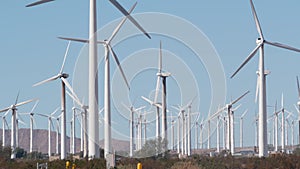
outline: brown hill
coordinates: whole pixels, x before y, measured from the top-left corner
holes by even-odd
[[[42,129],[34,129],[33,136],[33,151],[36,151],[44,153],[48,153],[48,130]],[[19,147],[23,148],[24,149],[28,152],[29,152],[29,142],[30,130],[26,128],[20,128],[19,131]],[[129,151],[129,142],[120,140],[112,139],[112,146],[114,150],[119,151]],[[55,154],[56,142],[56,132],[52,131],[51,134],[51,152]],[[6,142],[5,146],[10,146],[11,134],[10,130],[6,130],[5,135]],[[76,146],[76,152],[80,152],[80,138],[76,138],[75,142]],[[67,136],[67,154],[70,150],[70,137]],[[2,128],[0,131],[0,139],[2,145]],[[104,143],[103,139],[100,142],[100,147],[103,147]],[[59,135],[59,144],[60,146],[60,133]],[[60,151],[60,147],[59,146],[59,151]]]

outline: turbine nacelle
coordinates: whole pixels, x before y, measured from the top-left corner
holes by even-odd
[[[162,77],[167,77],[171,76],[171,73],[167,72],[164,73],[160,72],[155,75]]]
[[[265,42],[266,41],[261,38],[257,38],[256,40],[256,44],[259,45]]]
[[[65,79],[69,77],[69,74],[65,73],[63,73],[58,76],[61,78],[65,78]]]

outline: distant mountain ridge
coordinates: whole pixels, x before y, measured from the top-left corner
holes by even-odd
[[[48,153],[48,130],[42,129],[34,129],[33,132],[33,151],[36,151],[44,153]],[[24,149],[25,151],[29,152],[30,136],[30,129],[26,128],[20,128],[19,131],[19,147]],[[115,139],[112,139],[112,145],[114,150],[117,151],[129,151],[129,142]],[[51,153],[55,153],[56,145],[56,132],[52,130],[51,135]],[[5,133],[5,140],[6,140],[5,144],[6,146],[10,146],[11,134],[10,130],[6,130]],[[76,152],[80,152],[80,138],[76,138],[75,141]],[[67,136],[66,144],[67,152],[67,153],[70,152],[70,137]],[[3,130],[1,128],[0,133],[0,139],[2,145],[2,132]],[[100,147],[103,147],[105,141],[101,140],[100,143]],[[59,152],[60,150],[60,133],[59,135]]]

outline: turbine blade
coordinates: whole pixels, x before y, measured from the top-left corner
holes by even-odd
[[[8,129],[9,129],[9,126],[6,119],[4,119],[5,121],[5,123]]]
[[[143,96],[140,97],[151,105],[155,104],[154,103],[154,102],[147,98]]]
[[[242,64],[233,74],[230,78],[232,78],[246,65],[252,58],[257,52],[258,50],[262,45],[262,44],[258,45],[257,46],[250,54]]]
[[[281,101],[281,106],[283,110],[284,107],[284,101],[283,92],[282,94]]]
[[[152,38],[150,36],[139,24],[126,10],[115,0],[109,0],[115,7],[119,9],[119,11],[125,15],[137,28],[141,31],[150,39]]]
[[[140,107],[134,110],[135,111],[139,111],[145,108],[147,106],[143,106],[141,107]]]
[[[51,123],[52,130],[56,130],[54,128],[54,125],[52,119],[50,119],[50,123]]]
[[[89,43],[89,40],[85,39],[73,38],[61,37],[57,37],[60,39],[71,41],[80,42],[85,43]],[[105,42],[103,41],[97,41],[98,44],[105,44]]]
[[[59,107],[58,107],[50,114],[51,118],[59,109]]]
[[[58,75],[54,76],[50,78],[43,81],[37,83],[32,86],[35,87],[43,84],[48,82],[53,81],[59,78],[60,76],[61,75]]]
[[[261,39],[263,40],[264,39],[261,27],[259,20],[257,16],[256,9],[255,11],[254,5],[252,1],[253,0],[250,0],[251,8],[255,22],[257,30],[259,34]]]
[[[68,53],[71,41],[69,41],[66,49],[63,61],[60,71],[60,74],[62,74],[66,60]]]
[[[55,0],[41,0],[27,5],[26,6],[26,7],[30,7],[42,4],[53,1]]]
[[[8,111],[1,117],[4,117],[9,113],[10,109],[6,110]]]
[[[48,119],[49,116],[44,114],[38,113],[36,113],[36,115],[43,116],[43,117],[47,117]]]
[[[160,40],[160,44],[159,57],[159,63],[158,67],[159,69],[159,73],[161,73],[162,69],[162,43]]]
[[[71,41],[73,41],[85,43],[89,43],[89,40],[76,38],[72,38],[62,37],[57,37],[60,39]]]
[[[20,92],[19,90],[16,98],[15,103],[16,104],[17,104]]]
[[[249,109],[245,110],[243,114],[241,115],[241,119],[242,118],[247,114],[248,110]]]
[[[28,103],[35,101],[39,99],[32,99],[30,100],[24,101],[14,105],[17,107]]]
[[[249,91],[246,92],[241,96],[231,103],[231,105],[235,104],[236,103],[249,93],[251,92]]]
[[[239,104],[238,106],[233,109],[230,110],[233,112],[234,112],[240,108],[242,104]]]
[[[11,107],[7,107],[7,108],[0,110],[0,113],[2,113],[2,112],[6,112],[6,113],[3,115],[6,116],[9,111],[11,109]],[[6,111],[7,111],[7,112]]]
[[[38,99],[32,108],[29,114],[33,112],[39,102],[39,101]]]
[[[119,31],[120,29],[123,25],[127,19],[129,17],[125,16],[121,21],[114,31],[113,32],[111,36],[108,40],[108,43],[110,43],[114,38]],[[133,11],[137,4],[137,1],[131,8],[128,12],[129,14],[130,15],[132,11]]]
[[[23,120],[19,119],[18,118],[18,123],[20,123],[24,125],[25,127],[27,125]]]
[[[294,106],[297,112],[300,114],[299,108],[294,104]]]
[[[128,111],[132,112],[131,111],[130,107],[129,107],[122,102],[123,107],[125,107]]]
[[[160,86],[160,76],[157,76],[157,79],[155,92],[154,103],[157,103],[157,100]]]
[[[266,41],[264,42],[270,45],[275,46],[277,47],[286,49],[298,52],[300,52],[300,49],[296,48],[283,44],[276,42],[272,42]]]
[[[125,74],[122,68],[119,60],[117,56],[116,55],[116,54],[109,44],[108,43],[108,47],[115,61],[118,66],[119,69],[126,84],[126,85],[130,91],[130,87],[125,75]]]
[[[297,82],[298,96],[299,101],[300,99],[300,89],[298,76],[295,78],[297,78]]]
[[[216,112],[211,116],[207,119],[212,119],[219,115],[221,113],[226,109],[226,106],[222,108],[217,110],[217,112]]]
[[[85,106],[78,100],[80,99],[75,98],[77,97],[73,95],[69,92],[67,90],[66,92],[72,99],[73,100],[81,107]]]
[[[66,86],[71,92],[72,96],[73,95],[78,101],[79,99],[74,91],[72,87],[68,81],[67,79],[63,78],[61,78],[61,79]]]

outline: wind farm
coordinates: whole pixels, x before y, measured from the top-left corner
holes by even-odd
[[[297,2],[275,2],[271,4],[250,0],[233,4],[207,2],[203,4],[197,1],[187,3],[177,2],[173,7],[162,1],[159,7],[152,6],[158,2],[143,2],[112,0],[101,2],[94,0],[88,2],[75,2],[71,4],[63,0],[44,0],[32,1],[28,0],[17,4],[5,3],[17,9],[15,14],[7,15],[4,20],[3,33],[2,49],[3,61],[0,67],[3,78],[0,111],[2,131],[1,141],[3,150],[6,146],[9,150],[9,159],[13,160],[20,159],[20,151],[26,151],[29,155],[41,153],[40,157],[48,161],[59,160],[70,160],[75,162],[75,158],[89,161],[103,160],[107,168],[119,166],[121,160],[142,160],[150,157],[156,160],[165,159],[191,160],[193,157],[217,159],[221,157],[245,158],[254,157],[260,160],[281,156],[288,158],[300,155],[300,116],[298,66],[300,59],[299,24],[292,21],[297,19]],[[270,37],[284,43],[269,41]],[[276,11],[285,7],[280,14]],[[21,91],[16,98],[15,91]],[[111,56],[115,62],[111,64]],[[29,141],[24,143],[24,138]]]

